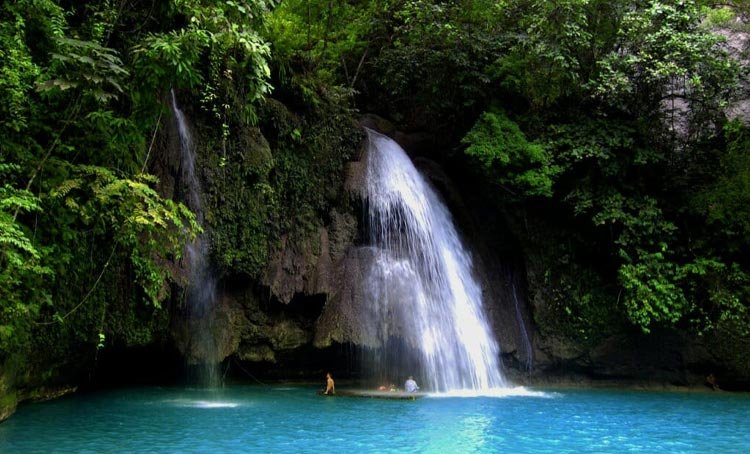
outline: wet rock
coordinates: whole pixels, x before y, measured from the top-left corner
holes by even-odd
[[[331,293],[321,315],[315,325],[314,345],[319,348],[329,347],[333,342],[342,343],[350,342],[358,345],[376,347],[380,344],[376,331],[376,327],[367,322],[373,318],[370,313],[372,309],[366,302],[365,296],[367,271],[375,257],[372,248],[350,248],[338,267],[335,277],[336,286]]]
[[[310,334],[292,321],[286,319],[282,319],[270,328],[270,340],[274,350],[289,350],[294,349],[306,344],[310,341]]]
[[[334,263],[339,263],[344,257],[348,249],[354,244],[358,229],[358,222],[353,214],[346,212],[341,213],[336,210],[332,210],[331,215],[330,240],[329,244],[330,260]]]
[[[394,124],[387,120],[375,114],[368,113],[363,115],[359,119],[359,124],[363,127],[379,132],[393,138],[397,134],[397,130]]]
[[[275,363],[276,361],[275,351],[268,345],[244,345],[237,351],[239,360],[253,362],[268,362]]]
[[[172,333],[176,346],[185,359],[188,365],[194,365],[206,363],[218,363],[237,351],[241,338],[241,334],[248,324],[242,305],[231,296],[223,295],[210,310],[200,316],[184,317],[179,317],[174,320]]]
[[[15,391],[4,394],[0,393],[0,422],[2,422],[9,418],[15,411],[17,407],[17,399]]]
[[[332,265],[329,248],[329,236],[327,228],[321,227],[314,233],[306,236],[292,235],[284,235],[281,239],[279,248],[272,256],[270,262],[262,279],[262,284],[268,287],[272,295],[284,303],[289,303],[297,293],[311,294],[328,293]]]

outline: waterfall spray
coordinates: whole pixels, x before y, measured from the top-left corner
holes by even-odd
[[[418,171],[400,146],[384,135],[368,130],[369,147],[366,180],[367,217],[370,231],[370,243],[375,251],[375,258],[368,275],[366,284],[382,348],[375,354],[376,368],[385,369],[396,363],[399,370],[385,372],[401,380],[407,375],[419,376],[425,388],[434,391],[467,391],[480,392],[507,386],[501,370],[499,346],[493,335],[482,304],[482,291],[473,274],[472,259],[462,244],[448,210],[436,193]],[[402,356],[401,361],[393,355]]]

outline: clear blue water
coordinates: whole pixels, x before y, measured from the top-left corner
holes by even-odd
[[[307,387],[283,387],[239,386],[216,391],[163,388],[136,388],[70,396],[53,401],[22,406],[12,418],[0,425],[0,453],[238,452],[289,453],[302,452],[345,452],[349,453],[396,452],[470,453],[475,452],[713,452],[750,452],[750,396],[721,393],[669,393],[626,391],[548,391],[544,397],[464,398],[427,398],[415,401],[397,401],[355,398],[328,398],[315,395],[315,389]]]

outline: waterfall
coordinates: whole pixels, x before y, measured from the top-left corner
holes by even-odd
[[[184,352],[189,366],[199,368],[197,381],[204,385],[213,386],[218,385],[218,376],[217,365],[220,360],[215,339],[211,331],[212,310],[216,299],[216,279],[212,271],[208,260],[209,252],[209,244],[206,231],[186,246],[184,263],[187,268],[189,282],[186,291],[186,311],[188,328],[190,332],[189,344]],[[180,180],[179,187],[182,201],[191,209],[200,225],[204,227],[204,214],[200,196],[201,190],[201,183],[195,168],[195,149],[190,131],[184,113],[179,109],[174,91],[171,89],[171,105],[177,125],[180,145]]]
[[[370,308],[382,347],[375,354],[376,368],[385,369],[391,380],[402,380],[409,375],[417,376],[423,389],[434,391],[486,391],[507,386],[499,360],[500,351],[483,309],[481,288],[473,275],[472,259],[462,244],[447,208],[398,144],[384,135],[368,130],[369,143],[365,186],[370,243],[374,251],[374,259],[367,276],[366,286]],[[395,363],[398,370],[390,370]]]
[[[524,321],[521,310],[521,306],[519,301],[516,283],[511,280],[511,287],[514,304],[515,314],[517,326],[519,327],[521,344],[522,346],[520,354],[524,359],[524,364],[526,372],[530,371],[533,365],[533,350],[530,337]]]

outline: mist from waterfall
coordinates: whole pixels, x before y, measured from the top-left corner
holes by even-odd
[[[184,261],[187,269],[189,282],[186,291],[186,309],[187,321],[190,331],[190,344],[187,349],[191,352],[185,356],[190,369],[197,371],[197,377],[191,377],[199,383],[211,387],[218,386],[218,349],[210,328],[213,306],[216,300],[216,279],[209,265],[209,245],[207,236],[205,231],[186,247]],[[173,111],[179,137],[181,158],[180,165],[180,180],[181,200],[191,209],[200,225],[204,227],[204,214],[200,195],[201,191],[201,183],[195,168],[195,149],[189,127],[184,114],[178,106],[175,94],[171,89],[171,106]]]
[[[372,353],[372,367],[385,379],[402,380],[413,374],[425,390],[436,392],[485,392],[508,386],[501,371],[499,346],[493,335],[482,304],[482,291],[474,276],[471,256],[463,246],[447,208],[398,144],[384,135],[368,130],[368,146],[366,180],[367,219],[371,246],[374,250],[374,259],[366,279],[368,304],[373,315],[380,344]]]

